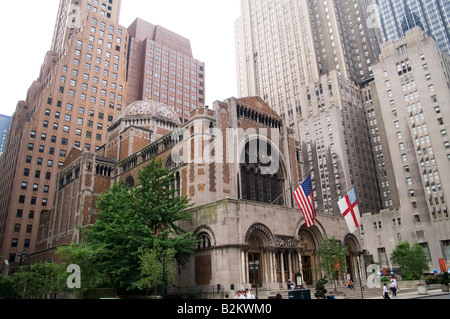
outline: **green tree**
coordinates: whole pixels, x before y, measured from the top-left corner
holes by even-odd
[[[28,266],[21,266],[19,270],[13,276],[11,282],[15,283],[16,292],[23,298],[35,298],[40,299],[47,298],[57,293],[62,290],[65,284],[62,280],[61,273],[62,275],[62,270],[61,266],[55,263],[38,263]]]
[[[191,216],[187,209],[192,206],[187,196],[178,196],[178,190],[174,189],[175,175],[167,168],[163,167],[161,160],[154,159],[138,173],[139,186],[132,188],[121,182],[114,184],[111,189],[100,197],[98,204],[99,213],[95,223],[84,231],[85,244],[89,245],[94,251],[99,249],[103,250],[98,267],[108,275],[114,288],[133,289],[141,279],[142,275],[139,268],[139,255],[144,251],[153,249],[156,240],[163,250],[173,249],[176,261],[182,266],[187,266],[188,258],[192,253],[197,241],[191,233],[187,233],[176,224],[183,220],[189,220]]]
[[[154,248],[141,251],[139,258],[140,264],[141,278],[136,285],[140,290],[148,290],[154,288],[155,296],[160,285],[164,292],[169,284],[173,283],[175,272],[174,262],[175,258],[175,251],[172,249],[163,250],[161,246],[156,243],[155,244]]]
[[[324,272],[326,278],[333,281],[336,290],[336,280],[342,275],[345,268],[345,260],[347,253],[347,247],[341,248],[339,241],[338,241],[334,237],[330,238],[326,238],[320,243],[319,248],[316,253],[319,258],[318,269]]]
[[[0,274],[0,299],[12,299],[14,296],[14,283],[10,277],[1,276]]]
[[[80,274],[81,286],[81,290],[86,290],[94,288],[103,288],[108,287],[109,278],[103,271],[101,262],[105,259],[105,255],[107,252],[102,245],[95,246],[84,243],[73,243],[67,246],[62,246],[58,247],[57,253],[61,258],[62,261],[61,266],[64,271],[61,275],[62,281],[66,283],[68,278],[71,274],[66,271],[69,265],[74,264],[78,265],[82,270]]]
[[[412,246],[408,241],[404,241],[397,244],[392,252],[391,257],[391,263],[399,267],[401,275],[405,279],[419,280],[422,276],[423,272],[429,268],[427,257],[423,249],[419,244],[415,243]]]

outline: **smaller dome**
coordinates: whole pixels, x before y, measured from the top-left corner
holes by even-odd
[[[123,111],[115,118],[111,126],[117,123],[126,118],[150,117],[154,117],[161,118],[168,121],[172,122],[178,125],[181,125],[178,115],[168,106],[162,103],[154,101],[137,101],[132,103]]]

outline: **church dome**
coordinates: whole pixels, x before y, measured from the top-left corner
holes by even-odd
[[[123,111],[115,118],[111,126],[115,126],[117,124],[121,121],[127,119],[136,119],[146,117],[150,117],[162,119],[173,123],[177,125],[181,125],[179,118],[175,111],[168,106],[162,103],[155,101],[137,101],[132,103]]]

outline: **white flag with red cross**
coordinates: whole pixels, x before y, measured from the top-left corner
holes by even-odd
[[[353,233],[359,226],[361,222],[360,219],[360,213],[356,196],[354,188],[352,188],[345,197],[338,201],[338,205],[341,213],[344,217],[349,229],[350,233]]]

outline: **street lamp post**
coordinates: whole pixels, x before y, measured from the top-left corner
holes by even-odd
[[[18,251],[19,261],[19,267],[22,266],[23,263],[27,253],[26,252],[24,249],[23,251],[19,252]]]

